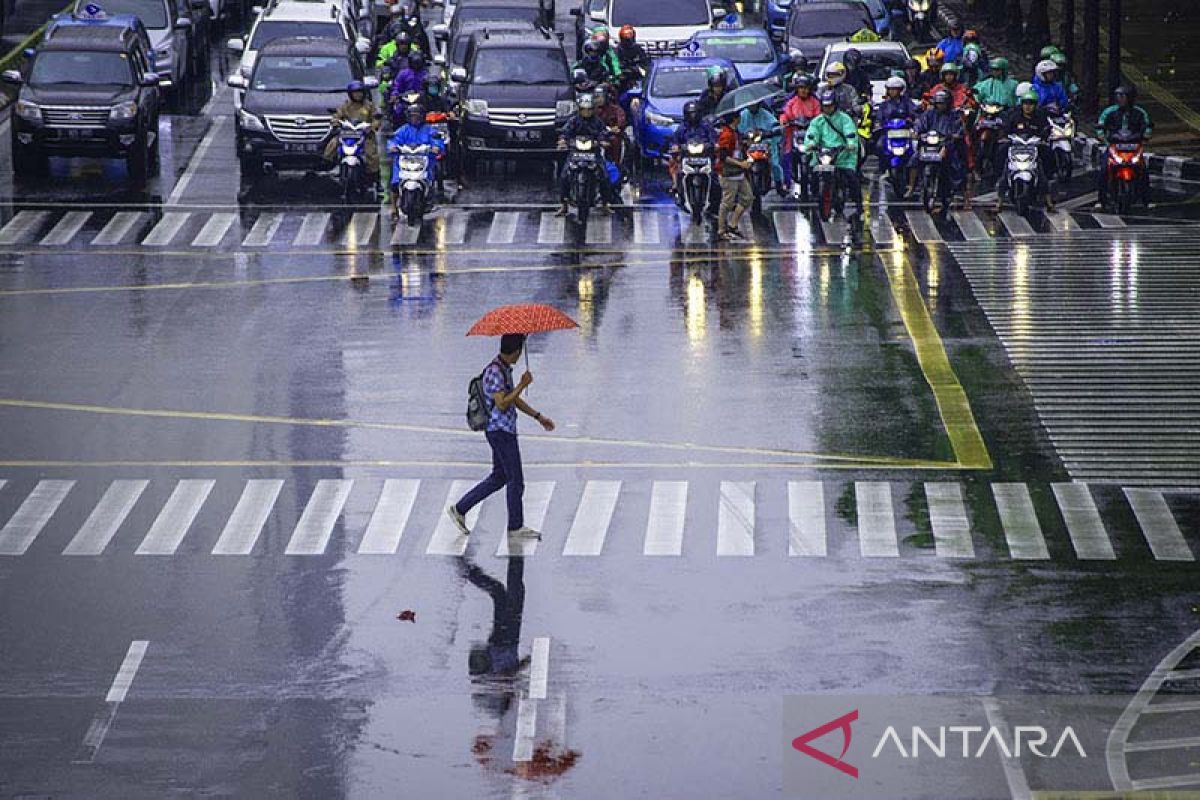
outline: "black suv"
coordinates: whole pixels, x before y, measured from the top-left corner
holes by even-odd
[[[260,50],[249,79],[237,74],[228,77],[229,86],[245,90],[243,102],[236,116],[236,143],[243,181],[260,175],[268,165],[271,170],[312,170],[326,167],[322,152],[332,133],[331,113],[346,100],[346,85],[353,80],[362,80],[369,89],[378,85],[377,79],[364,76],[363,66],[352,42],[324,37],[286,37],[271,41]]]
[[[569,78],[569,70],[561,43],[556,36],[547,32],[531,34],[488,33],[484,31],[473,34],[467,48],[466,66],[454,69],[451,78],[459,84],[458,95],[462,112],[461,144],[466,162],[482,156],[510,157],[556,153],[557,130],[574,111],[573,92]]]
[[[15,175],[22,176],[44,173],[49,155],[118,157],[126,159],[131,177],[138,180],[157,172],[159,164],[159,142],[158,127],[161,102],[158,75],[151,70],[151,61],[136,30],[112,26],[65,27],[39,46],[23,73],[14,69],[3,72],[3,81],[20,87],[12,116],[12,164]]]

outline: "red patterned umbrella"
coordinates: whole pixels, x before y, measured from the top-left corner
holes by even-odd
[[[573,328],[577,328],[578,324],[564,313],[550,306],[541,304],[519,304],[499,307],[487,313],[471,327],[466,336],[497,336],[515,333],[526,334]]]

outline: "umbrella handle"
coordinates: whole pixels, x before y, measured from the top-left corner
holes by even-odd
[[[529,359],[528,352],[528,346],[527,341],[523,349],[523,353],[525,358],[526,366],[526,372],[530,371]],[[531,387],[526,387],[526,393],[529,393]]]

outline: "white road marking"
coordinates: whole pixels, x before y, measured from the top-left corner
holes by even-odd
[[[1076,210],[1094,204],[1098,198],[1098,194],[1095,190],[1084,194],[1080,196],[1057,204],[1057,208],[1064,211]]]
[[[1081,229],[1078,224],[1067,211],[1059,209],[1052,212],[1045,212],[1045,216],[1053,229],[1058,232],[1076,231]]]
[[[42,225],[49,216],[49,211],[30,211],[26,210],[19,212],[7,223],[0,230],[0,245],[13,245],[22,241]]]
[[[253,479],[248,481],[212,552],[215,555],[247,555],[251,553],[272,510],[285,481],[276,479]]]
[[[449,505],[458,501],[476,483],[466,480],[456,480],[451,483],[445,502],[437,515],[436,526],[426,550],[426,555],[437,555],[460,556],[465,553],[468,537],[463,535],[445,511]],[[474,532],[482,504],[478,504],[466,514],[466,522],[469,529]]]
[[[802,556],[823,557],[827,556],[827,540],[825,516],[823,484],[819,481],[789,481],[788,486],[789,520],[789,556]]]
[[[925,489],[936,553],[939,557],[952,558],[973,558],[975,554],[961,488],[958,483],[946,482],[925,482]]]
[[[687,481],[653,481],[648,521],[643,553],[649,556],[681,556],[687,503],[688,485]]]
[[[899,557],[899,551],[890,484],[885,482],[866,482],[860,481],[855,483],[856,507],[861,554],[865,557]]]
[[[941,234],[938,230],[934,221],[930,215],[923,211],[914,211],[910,210],[905,212],[905,217],[908,223],[909,227],[918,243],[934,243],[943,241]]]
[[[523,502],[525,525],[537,531],[542,531],[555,486],[554,481],[538,481],[526,483]],[[505,533],[500,536],[496,553],[496,557],[521,556],[532,556],[536,554],[539,542],[537,539],[522,537],[510,537]]]
[[[220,138],[224,141],[224,130],[229,122],[229,116],[216,116],[191,158],[183,174],[167,199],[165,205],[170,206],[178,205],[192,182],[198,169],[207,157],[209,151],[215,142]]]
[[[843,245],[849,230],[845,220],[838,218],[827,221],[822,221],[821,224],[822,233],[826,244],[835,245]]]
[[[142,640],[136,640],[131,643],[106,696],[105,702],[112,703],[119,703],[124,702],[135,678],[148,648],[148,641]]]
[[[72,480],[41,480],[35,487],[0,531],[0,555],[23,555],[51,518],[76,482]]]
[[[1124,492],[1136,517],[1149,546],[1157,560],[1176,561],[1194,561],[1195,557],[1184,538],[1180,529],[1161,492],[1145,489],[1125,488]]]
[[[389,479],[384,482],[382,490],[369,523],[358,550],[358,554],[394,554],[397,550],[415,502],[420,485],[420,480],[399,480]]]
[[[998,513],[1000,517],[1011,557],[1017,559],[1044,560],[1050,558],[1042,530],[1027,486],[1022,483],[994,483],[992,489]]]
[[[611,214],[590,215],[589,218],[585,238],[586,244],[608,244],[612,243],[613,222]]]
[[[1012,211],[1002,211],[999,216],[1002,223],[1012,237],[1016,238],[1027,237],[1035,235],[1035,231],[1027,220]]]
[[[182,541],[215,484],[214,480],[203,480],[185,479],[179,481],[142,542],[136,550],[136,555],[173,555]]]
[[[150,482],[146,480],[114,480],[85,521],[75,536],[63,551],[63,555],[76,556],[101,555],[117,532]]]
[[[755,527],[755,482],[743,482],[721,481],[719,499],[717,556],[753,556],[755,551],[754,533]]]
[[[379,221],[379,212],[355,212],[343,233],[342,242],[343,246],[355,250],[369,248],[374,237]]]
[[[952,216],[967,241],[981,241],[993,238],[982,221],[976,213],[963,210],[953,210]]]
[[[870,226],[873,242],[878,245],[893,245],[897,238],[897,234],[889,219],[883,213],[871,219]]]
[[[166,212],[143,239],[141,245],[149,247],[158,247],[170,245],[173,239],[192,216],[191,212]]]
[[[143,212],[135,212],[123,211],[115,214],[98,234],[91,241],[91,246],[108,246],[121,244],[130,233],[134,227],[143,217]]]
[[[221,212],[212,214],[192,241],[192,247],[215,247],[221,244],[237,217],[234,213]]]
[[[797,211],[776,211],[772,213],[777,241],[781,244],[795,244],[797,237],[798,218],[802,215]]]
[[[324,212],[311,212],[306,214],[293,241],[293,246],[316,246],[322,243],[331,218],[331,214]]]
[[[261,247],[270,245],[283,220],[283,213],[272,212],[260,214],[249,232],[242,242],[242,247]]]
[[[116,716],[120,705],[125,699],[147,651],[148,641],[135,639],[130,645],[106,696],[106,708],[95,715],[85,735],[79,752],[71,761],[75,764],[92,764]]]
[[[519,700],[514,740],[513,761],[519,763],[532,761],[534,746],[534,740],[536,733],[537,709],[536,701],[522,696]]]
[[[537,637],[532,642],[529,687],[529,698],[535,700],[542,700],[547,698],[550,642],[549,637]]]
[[[621,481],[603,481],[593,480],[586,483],[563,550],[563,556],[598,556],[602,551],[619,494],[621,485]]]
[[[676,215],[678,221],[681,241],[685,244],[694,245],[703,245],[708,243],[708,232],[705,224],[703,220],[697,224],[693,224],[690,214],[680,211]]]
[[[47,246],[60,246],[68,244],[80,231],[92,215],[91,211],[71,211],[66,213],[40,241],[38,245]]]
[[[659,213],[635,211],[633,215],[634,239],[635,244],[660,244]]]
[[[510,212],[495,212],[487,240],[488,244],[509,244],[513,243],[516,233],[520,212]]]
[[[447,245],[459,245],[464,244],[467,227],[467,213],[458,213],[448,217],[444,217],[439,221],[443,231],[442,236],[439,241]]]
[[[544,211],[540,215],[538,236],[537,240],[539,244],[552,245],[562,245],[565,240],[565,218],[558,216],[556,212]]]
[[[1123,228],[1127,226],[1124,220],[1119,216],[1101,213],[1093,213],[1092,216],[1102,228]]]
[[[1115,553],[1088,486],[1081,483],[1054,483],[1052,487],[1078,558],[1089,560],[1115,560]]]
[[[1005,755],[1001,754],[1001,764],[1009,790],[1011,800],[1030,800],[1033,796],[1019,757],[1014,754]],[[1007,724],[1002,715],[998,701],[991,697],[984,697],[982,703],[989,725],[999,733],[1002,741],[1012,741],[1012,735]]]
[[[416,244],[418,240],[423,227],[423,223],[419,225],[409,225],[402,215],[395,223],[390,241],[390,245],[395,246]]]
[[[323,479],[318,481],[297,525],[285,551],[287,555],[320,555],[324,553],[330,537],[353,485],[353,480]]]

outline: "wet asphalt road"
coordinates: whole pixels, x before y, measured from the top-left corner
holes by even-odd
[[[261,185],[239,204],[229,99],[216,65],[212,93],[197,92],[190,114],[164,118],[163,177],[135,191],[115,166],[58,162],[49,181],[14,186],[6,152],[0,154],[0,385],[0,795],[70,797],[780,797],[786,738],[780,734],[785,694],[1134,693],[1169,652],[1199,628],[1200,474],[1195,400],[1200,364],[1191,186],[1156,184],[1157,208],[1119,223],[1087,207],[1088,174],[1070,187],[1066,217],[1038,217],[1030,230],[981,209],[934,223],[910,207],[875,205],[861,244],[785,205],[770,206],[750,245],[714,247],[678,220],[651,180],[638,204],[581,230],[555,223],[535,172],[497,170],[408,233],[362,209],[334,209],[319,178]],[[560,424],[549,436],[523,426],[528,516],[546,532],[541,545],[505,545],[500,497],[486,503],[470,541],[450,535],[442,513],[448,499],[487,470],[487,446],[462,423],[465,383],[491,356],[495,343],[462,335],[488,307],[521,300],[552,303],[578,320],[581,329],[533,339],[531,403]],[[468,658],[497,628],[519,633],[517,677],[472,678]],[[971,797],[1025,797],[998,759],[977,764]],[[1031,789],[1111,789],[1111,763],[1057,785],[1031,768]]]

